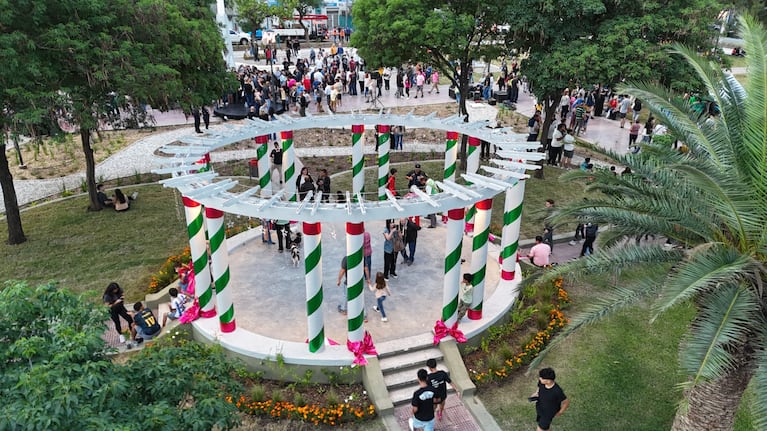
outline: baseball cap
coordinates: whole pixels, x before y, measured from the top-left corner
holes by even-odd
[[[415,168],[421,168],[421,165],[418,163],[416,163],[415,166]]]

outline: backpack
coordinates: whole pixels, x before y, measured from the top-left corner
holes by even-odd
[[[406,248],[403,240],[398,230],[394,230],[392,239],[393,243],[393,251],[394,253],[398,253]]]

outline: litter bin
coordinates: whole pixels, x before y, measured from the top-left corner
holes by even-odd
[[[249,169],[249,173],[250,179],[259,177],[258,168],[258,160],[256,159],[250,159],[248,163]]]

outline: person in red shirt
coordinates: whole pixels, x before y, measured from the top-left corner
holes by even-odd
[[[395,183],[396,179],[395,174],[398,172],[396,168],[391,168],[389,177],[388,177],[386,186],[389,191],[395,196],[399,196],[399,194],[396,190]]]

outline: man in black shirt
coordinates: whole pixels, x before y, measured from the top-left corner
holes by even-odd
[[[417,428],[426,431],[434,431],[434,399],[435,395],[432,388],[428,382],[428,372],[424,369],[419,369],[417,373],[419,384],[419,389],[414,392],[411,403],[413,413],[414,417],[409,419],[409,427],[411,431]]]
[[[161,326],[150,309],[144,307],[144,305],[139,301],[134,304],[133,324],[131,328],[133,339],[139,343],[145,340],[149,340],[158,335],[161,330]]]
[[[555,371],[551,368],[545,368],[539,371],[538,389],[531,395],[530,400],[536,402],[536,413],[537,431],[546,431],[550,430],[553,418],[562,414],[569,407],[569,401],[563,391],[555,381]]]
[[[447,393],[447,382],[458,392],[454,385],[453,385],[448,372],[436,369],[437,363],[434,358],[427,360],[426,364],[429,369],[427,380],[435,393],[434,400],[434,404],[438,420],[441,419],[443,415]]]
[[[108,197],[107,196],[104,192],[103,189],[103,184],[98,184],[97,187],[97,199],[100,204],[102,208],[110,207],[114,207],[114,201]]]

